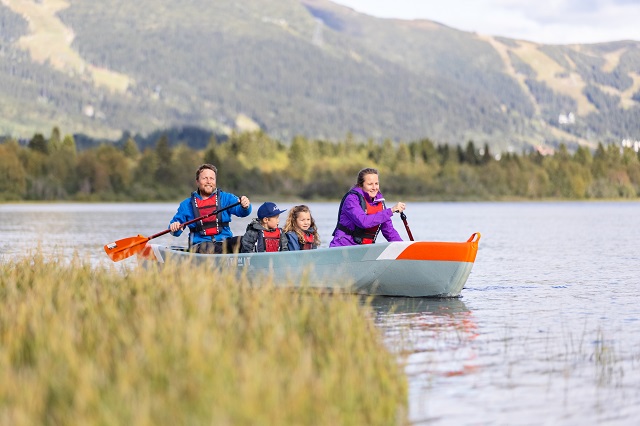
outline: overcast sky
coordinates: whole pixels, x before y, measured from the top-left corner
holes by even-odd
[[[350,7],[359,12],[382,18],[425,19],[436,21],[456,29],[531,41],[547,44],[593,43],[623,40],[633,40],[640,41],[640,0],[330,0],[336,3]]]

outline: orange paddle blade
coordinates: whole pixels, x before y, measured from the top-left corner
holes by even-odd
[[[138,236],[125,238],[105,245],[104,249],[107,255],[115,262],[125,259],[137,253],[143,249],[146,242],[147,242],[151,239],[138,234]]]

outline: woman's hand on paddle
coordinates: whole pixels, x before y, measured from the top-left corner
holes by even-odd
[[[392,207],[392,211],[395,213],[399,213],[403,212],[406,208],[406,207],[405,203],[401,202],[399,202],[394,206]]]
[[[175,232],[181,229],[182,229],[182,225],[180,222],[176,221],[171,223],[169,229],[170,227],[171,232]]]

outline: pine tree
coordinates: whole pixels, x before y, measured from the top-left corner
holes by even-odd
[[[28,144],[28,147],[34,151],[40,152],[44,154],[49,154],[49,149],[48,142],[41,133],[36,133],[33,137]]]

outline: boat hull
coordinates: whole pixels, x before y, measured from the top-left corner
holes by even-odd
[[[164,262],[189,261],[206,264],[218,268],[234,268],[245,273],[254,283],[271,278],[276,285],[291,287],[301,286],[337,290],[363,294],[412,297],[454,297],[459,295],[471,271],[477,252],[480,233],[474,233],[468,241],[459,243],[443,242],[397,242],[336,248],[323,248],[314,250],[272,253],[247,253],[216,255],[190,253],[155,244],[148,244],[139,255],[142,260]]]

